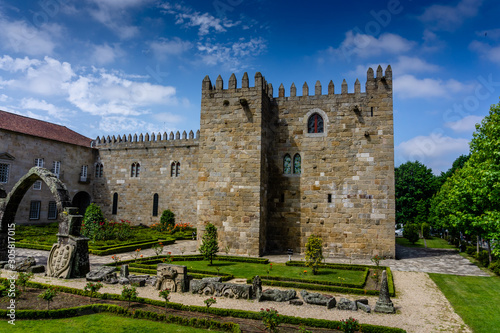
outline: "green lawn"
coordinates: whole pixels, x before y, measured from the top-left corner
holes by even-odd
[[[211,267],[208,261],[174,261],[173,264],[187,266],[188,270],[193,269],[213,272],[216,276],[218,267],[220,273],[232,274],[236,277],[244,278],[248,279],[253,278],[256,274],[262,277],[273,276],[279,276],[289,278],[306,279],[320,281],[338,282],[363,285],[365,275],[364,271],[347,270],[324,268],[320,268],[317,275],[313,275],[310,268],[304,267],[286,266],[285,264],[277,263],[272,263],[272,270],[270,264],[261,264],[251,263],[233,262],[214,260]]]
[[[102,313],[92,315],[63,319],[41,320],[15,320],[15,326],[8,324],[6,320],[0,320],[0,332],[55,332],[80,333],[101,332],[158,333],[162,333],[166,332],[173,333],[204,333],[209,331],[204,329],[199,329],[160,322],[116,316],[109,314]],[[216,332],[211,329],[210,332]]]
[[[455,310],[462,318],[467,325],[476,333],[488,333],[500,331],[500,277],[475,277],[448,275],[430,273],[429,275],[442,291]]]
[[[456,247],[452,245],[448,244],[449,243],[445,240],[437,237],[434,237],[430,239],[426,239],[427,247],[427,248],[446,249],[456,249]],[[396,237],[396,243],[403,246],[410,247],[425,247],[423,239],[419,239],[415,244],[411,244],[406,238],[398,237]]]

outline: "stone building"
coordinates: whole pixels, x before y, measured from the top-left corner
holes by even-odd
[[[97,155],[97,151],[91,148],[92,139],[83,136],[63,126],[26,117],[6,112],[0,110],[0,185],[8,194],[19,179],[27,173],[34,166],[44,167],[52,171],[67,185],[74,206],[83,210],[91,202],[92,185],[90,179],[90,173]],[[58,214],[55,202],[50,191],[44,183],[37,181],[25,195],[18,209],[16,216],[16,222],[22,224],[31,224],[55,222]]]
[[[98,137],[91,148],[87,147],[88,164],[92,177],[87,188],[93,201],[99,204],[109,219],[124,219],[148,225],[158,222],[162,211],[168,208],[174,212],[178,222],[189,223],[198,227],[200,241],[206,221],[218,226],[220,248],[228,247],[233,254],[260,255],[266,252],[283,251],[290,248],[297,252],[303,252],[308,236],[315,234],[322,237],[326,256],[355,257],[370,257],[376,254],[391,257],[395,255],[394,222],[395,218],[392,71],[389,65],[385,71],[379,66],[375,74],[371,67],[367,73],[365,91],[361,93],[361,83],[356,79],[353,93],[349,93],[346,81],[341,84],[340,93],[336,93],[333,81],[329,83],[325,95],[319,80],[314,87],[314,94],[310,94],[307,83],[303,84],[301,97],[292,83],[288,97],[282,84],[275,98],[273,88],[258,72],[251,87],[246,72],[239,85],[233,73],[225,87],[220,75],[213,85],[208,75],[202,82],[202,93],[200,130],[196,133],[165,133]],[[12,154],[12,150],[0,149]]]

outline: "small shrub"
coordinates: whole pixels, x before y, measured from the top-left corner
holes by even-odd
[[[175,223],[175,214],[170,210],[164,210],[162,213],[160,220],[159,230],[158,231],[164,232],[174,227]]]
[[[153,251],[155,252],[156,256],[158,256],[163,252],[164,246],[162,242],[159,242],[159,243],[152,246]]]
[[[495,274],[500,276],[500,259],[499,261],[495,261],[493,262],[489,265],[489,269],[495,273]]]
[[[211,297],[206,299],[205,298],[204,302],[207,308],[208,308],[212,305],[216,303],[216,301],[215,297]]]
[[[159,292],[159,297],[161,297],[166,300],[164,301],[166,302],[165,306],[167,309],[167,303],[169,302],[170,296],[170,289],[164,289]]]
[[[431,228],[429,224],[425,222],[421,224],[421,227],[422,237],[426,239],[430,239],[431,238],[430,234]]]
[[[305,246],[306,247],[305,254],[305,258],[306,262],[305,265],[312,268],[313,275],[317,274],[318,268],[324,258],[322,252],[322,240],[319,236],[311,235],[308,240]]]
[[[123,288],[121,295],[121,298],[124,300],[128,301],[128,307],[130,307],[132,301],[136,300],[137,298],[138,293],[136,287],[134,286],[130,286],[124,285]]]
[[[406,224],[403,231],[403,237],[407,239],[410,243],[415,244],[419,239],[419,235],[418,226],[415,224],[414,224],[408,223],[410,224]]]
[[[261,308],[260,313],[261,318],[266,328],[267,329],[271,332],[277,332],[278,330],[278,326],[282,323],[282,319],[279,315],[277,310],[273,308],[267,309],[268,308],[265,309]]]
[[[85,291],[89,292],[89,300],[91,303],[93,295],[99,291],[103,286],[103,284],[99,282],[95,283],[91,282],[88,282],[84,288]]]
[[[50,308],[50,303],[57,294],[57,290],[56,289],[51,287],[51,288],[46,289],[43,293],[39,294],[38,297],[47,301],[48,307],[47,309],[49,310]]]
[[[210,260],[210,265],[214,264],[213,263],[213,259],[218,251],[219,251],[218,240],[217,228],[211,223],[207,223],[205,227],[205,231],[202,237],[202,243],[199,250],[206,260]]]
[[[361,328],[357,320],[351,317],[348,318],[350,319],[346,319],[341,321],[339,329],[346,333],[353,333]]]
[[[383,259],[383,258],[377,255],[375,255],[375,256],[371,258],[371,261],[376,264],[377,268],[379,267],[381,259],[382,261]]]
[[[488,267],[489,263],[489,256],[488,251],[483,250],[478,253],[480,254],[477,254],[474,256],[482,266],[487,267]]]
[[[34,276],[33,273],[29,273],[19,272],[18,275],[18,277],[16,281],[16,285],[21,286],[22,286],[22,290],[24,293],[27,284],[33,277]]]

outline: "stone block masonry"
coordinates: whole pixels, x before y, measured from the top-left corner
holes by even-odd
[[[219,75],[214,86],[207,75],[202,83],[200,134],[169,134],[97,139],[98,163],[103,163],[104,175],[94,181],[94,199],[104,207],[106,215],[148,225],[159,221],[159,216],[153,216],[154,194],[158,194],[160,216],[163,209],[172,209],[179,222],[188,222],[198,227],[199,242],[206,223],[211,221],[218,229],[220,248],[229,247],[231,254],[258,256],[266,252],[282,252],[289,248],[303,253],[308,237],[313,234],[322,236],[325,256],[370,258],[375,255],[395,257],[394,222],[395,217],[392,71],[389,65],[385,71],[379,66],[376,71],[368,69],[365,90],[361,93],[361,83],[356,79],[353,93],[349,93],[347,82],[341,84],[340,93],[335,93],[334,82],[329,82],[326,95],[319,80],[314,87],[314,95],[310,95],[307,83],[303,85],[302,96],[297,96],[295,84],[290,88],[290,96],[286,97],[283,85],[279,86],[278,97],[273,97],[273,88],[259,72],[254,75],[254,86],[250,87],[247,72],[243,75],[240,88],[234,73],[229,79],[227,88]],[[171,168],[180,162],[180,174]],[[139,175],[134,175],[138,164],[140,168]]]

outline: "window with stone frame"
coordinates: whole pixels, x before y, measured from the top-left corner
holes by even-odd
[[[296,174],[301,174],[301,157],[299,153],[298,153],[294,155],[293,162],[293,173]]]
[[[44,159],[42,158],[35,158],[34,166],[39,167],[44,167]]]
[[[51,171],[59,178],[61,170],[61,162],[59,161],[53,161],[53,167]]]
[[[101,178],[103,175],[103,164],[101,163],[97,163],[95,166],[95,178]]]
[[[177,162],[176,165],[176,177],[179,177],[180,173],[180,162]]]
[[[158,210],[159,200],[159,196],[156,192],[153,197],[153,207],[152,216],[158,216]]]
[[[131,166],[131,177],[139,177],[140,171],[140,163],[138,162],[133,162]]]
[[[29,219],[32,220],[38,220],[40,219],[40,215],[41,201],[31,201],[30,206]]]
[[[308,122],[308,133],[323,133],[324,131],[324,122],[322,117],[318,113],[314,113],[309,117]]]
[[[33,190],[41,190],[42,188],[42,181],[40,180],[38,180],[34,182],[33,186]]]
[[[57,206],[55,201],[50,201],[48,205],[48,217],[46,217],[50,220],[54,220],[57,219]]]
[[[82,181],[87,181],[88,171],[88,167],[87,165],[83,165],[81,166],[80,179]]]
[[[5,163],[0,163],[0,183],[7,183],[9,178],[9,171],[10,165]]]
[[[290,155],[288,154],[286,154],[283,159],[283,173],[286,174],[291,174],[292,172],[292,160]]]
[[[171,177],[174,177],[176,173],[176,162],[172,162],[171,165]]]

